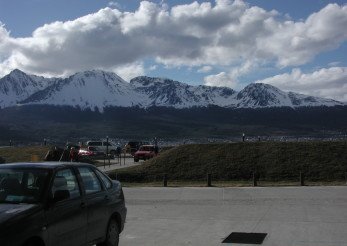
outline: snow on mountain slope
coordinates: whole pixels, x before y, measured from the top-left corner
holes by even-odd
[[[292,92],[290,92],[289,91],[288,96],[291,100],[293,105],[293,107],[301,107],[305,106],[309,107],[322,106],[336,106],[341,105],[339,106],[346,105],[342,102],[340,102],[335,100],[323,98],[315,97]]]
[[[281,107],[286,106],[293,107],[291,100],[288,96],[288,94],[271,85],[267,84],[258,83],[254,83],[247,86],[237,94],[237,101],[238,99],[237,107],[244,108],[248,108],[271,107]]]
[[[49,79],[33,75],[29,75],[15,68],[11,73],[0,79],[0,108],[5,107],[12,106],[25,99],[34,93],[39,91],[45,88],[51,84],[54,83],[55,79]]]
[[[93,111],[96,107],[101,113],[106,106],[119,106],[123,107],[140,106],[147,103],[146,100],[146,96],[136,92],[132,85],[126,82],[117,75],[113,73],[109,73],[93,70],[95,71],[88,71],[75,74],[65,79],[61,79],[56,83],[48,87],[44,90],[34,94],[27,99],[22,103],[61,105],[68,105],[85,109],[91,108]]]
[[[144,76],[133,78],[130,82],[135,87],[137,91],[148,96],[150,103],[148,106],[162,106],[182,108],[197,106],[206,106],[211,105],[228,106],[233,99],[236,92],[230,88],[222,87],[194,86],[189,85],[168,79],[156,78],[152,78]]]
[[[276,107],[328,106],[345,105],[344,103],[328,99],[309,96],[291,92],[285,92],[275,87],[268,84],[257,83],[250,84],[239,92],[227,87],[193,86],[168,79],[141,76],[133,79],[129,83],[125,81],[117,75],[113,73],[96,70],[77,73],[67,78],[56,78],[48,79],[32,75],[28,75],[18,70],[14,70],[8,75],[0,79],[0,107],[6,107],[15,105],[19,103],[26,104],[39,104],[64,105],[94,110],[97,109],[102,112],[104,108],[109,106],[128,107],[136,106],[143,107],[160,106],[180,108],[199,107],[205,107],[211,105],[234,108],[253,108]]]

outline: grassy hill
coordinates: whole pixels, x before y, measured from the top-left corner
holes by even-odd
[[[253,171],[256,171],[260,180],[271,181],[291,181],[298,180],[300,171],[305,174],[306,179],[313,181],[331,181],[344,180],[347,169],[347,141],[341,142],[267,142],[245,143],[215,144],[204,144],[184,145],[168,150],[151,160],[142,165],[117,171],[117,176],[121,181],[130,182],[150,182],[162,180],[163,175],[165,172],[170,180],[193,181],[205,180],[207,173],[211,173],[214,180],[248,180],[252,178]],[[116,172],[111,175],[115,176]]]

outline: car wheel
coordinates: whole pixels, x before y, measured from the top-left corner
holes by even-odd
[[[105,242],[96,245],[99,246],[118,246],[119,244],[119,230],[118,225],[116,221],[117,220],[111,219],[108,226],[107,231],[106,238]]]
[[[138,158],[134,158],[134,162],[138,162],[140,160]]]

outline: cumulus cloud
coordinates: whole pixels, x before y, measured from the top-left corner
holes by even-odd
[[[341,62],[335,61],[337,62],[331,62],[327,65],[330,67],[335,67],[339,65],[340,65]]]
[[[121,6],[118,2],[114,1],[110,1],[108,4],[108,6],[113,7],[119,9],[121,9]]]
[[[5,58],[11,54],[10,50],[8,49],[9,47],[9,42],[10,40],[9,33],[5,28],[4,23],[3,25],[0,21],[0,62]]]
[[[205,82],[205,85],[212,86],[226,86],[234,88],[237,85],[237,81],[233,80],[233,78],[228,74],[224,72],[219,73],[214,75],[209,75],[204,78]]]
[[[120,66],[119,66],[113,70],[113,71],[126,81],[130,81],[132,78],[145,75],[145,69],[143,63],[140,63],[136,62],[132,64],[128,64]],[[150,69],[151,71],[151,68]]]
[[[115,71],[123,71],[127,64],[140,64],[146,59],[151,59],[166,66],[210,67],[215,65],[230,67],[229,71],[206,78],[207,83],[213,85],[223,85],[212,77],[216,76],[222,81],[237,81],[237,76],[258,67],[252,63],[247,65],[248,61],[268,61],[275,62],[279,67],[294,66],[306,63],[322,52],[336,48],[347,39],[347,6],[340,6],[336,4],[330,4],[318,12],[301,21],[294,21],[280,15],[275,11],[268,11],[239,0],[217,0],[213,2],[195,2],[170,8],[166,4],[141,1],[138,9],[134,13],[107,8],[71,21],[50,23],[36,29],[30,37],[20,38],[11,37],[5,27],[0,24],[0,76],[12,69],[18,68],[31,73],[55,76],[67,75],[78,71],[96,68]],[[134,65],[136,73],[142,73],[141,66]]]
[[[289,73],[285,73],[261,80],[258,80],[257,82],[270,84],[280,88],[284,90],[298,92],[305,94],[313,95],[323,97],[331,98],[342,101],[347,101],[347,67],[332,67],[328,68],[323,68],[319,70],[315,71],[311,73],[304,73],[299,69],[294,69]]]
[[[247,60],[242,64],[238,66],[232,68],[227,72],[223,72],[213,75],[209,75],[204,78],[205,84],[205,85],[214,86],[226,86],[231,87],[237,89],[239,89],[239,82],[238,78],[250,72],[260,66],[260,62],[256,60]]]
[[[198,69],[199,74],[200,73],[208,73],[209,72],[213,69],[212,66],[204,66]]]

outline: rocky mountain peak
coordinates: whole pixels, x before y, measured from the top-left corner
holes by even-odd
[[[111,72],[107,72],[100,70],[93,70],[76,73],[67,78],[47,78],[29,75],[17,69],[6,76],[0,79],[0,107],[5,107],[12,106],[20,102],[24,104],[36,104],[65,105],[93,110],[97,107],[101,112],[106,107],[131,107],[135,106],[144,107],[158,106],[179,108],[200,107],[205,107],[212,105],[223,107],[238,108],[288,107],[317,106],[325,106],[346,105],[343,103],[332,100],[309,96],[291,92],[287,93],[271,85],[267,84],[255,83],[247,85],[244,89],[239,92],[227,87],[213,87],[202,85],[195,86],[165,78],[156,78],[144,76],[137,77],[133,79],[128,83],[116,74]]]

